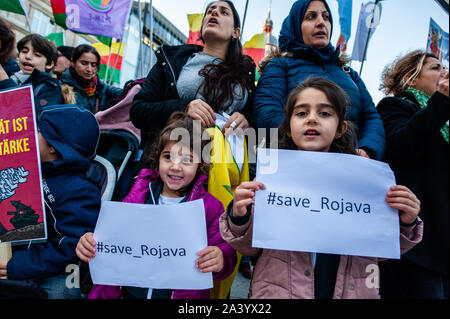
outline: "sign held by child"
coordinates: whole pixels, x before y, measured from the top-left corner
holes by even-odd
[[[37,128],[34,116],[34,102],[32,88],[29,86],[0,92],[0,218],[0,242],[12,242],[17,243],[32,240],[46,240],[46,233],[45,214],[42,190],[42,181],[37,140]]]
[[[256,193],[253,239],[253,247],[285,250],[400,259],[399,232],[399,218],[396,210],[388,206],[385,196],[390,187],[396,184],[394,175],[387,164],[358,156],[320,152],[282,150],[259,150],[265,152],[270,151],[278,161],[278,173],[267,175],[258,163],[256,180],[266,185],[266,189]],[[295,163],[294,170],[291,163]]]
[[[184,203],[171,205],[152,205],[111,202],[103,202],[95,230],[94,235],[96,243],[96,257],[89,262],[91,275],[94,283],[108,285],[141,287],[161,289],[207,289],[213,286],[212,273],[202,273],[196,267],[197,254],[207,246],[207,240],[206,225],[203,199]]]

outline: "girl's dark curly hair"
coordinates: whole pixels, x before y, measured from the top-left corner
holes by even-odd
[[[251,58],[243,54],[242,44],[239,39],[232,39],[228,47],[228,50],[224,61],[218,64],[212,63],[205,66],[198,74],[205,78],[198,91],[203,90],[203,94],[208,104],[212,107],[214,111],[218,112],[231,106],[236,95],[236,87],[241,87],[242,95],[246,91],[250,91],[250,84],[248,79],[248,75],[254,65]],[[240,28],[241,26],[239,15],[232,1],[223,1],[229,5],[233,13],[234,23],[234,28]],[[205,11],[205,16],[209,9],[216,1],[209,4]],[[243,99],[243,96],[237,98]]]
[[[189,147],[194,152],[199,152],[197,154],[200,159],[200,163],[198,167],[196,177],[201,174],[208,175],[210,166],[210,149],[206,149],[211,146],[209,136],[201,126],[200,121],[194,122],[194,120],[182,112],[174,112],[169,119],[166,126],[161,132],[159,138],[151,145],[145,148],[142,162],[145,167],[152,169],[159,170],[159,163],[162,152],[168,143],[180,143]],[[193,183],[180,191],[180,195],[183,196],[191,189],[196,178],[195,177]],[[183,139],[187,134],[180,135],[175,131],[180,129],[179,133],[187,133],[189,136],[189,140]],[[200,143],[199,148],[196,148],[196,143]]]
[[[288,97],[285,107],[285,116],[284,120],[280,126],[278,131],[279,135],[279,149],[286,149],[297,150],[298,148],[295,144],[290,136],[291,129],[290,125],[291,117],[294,111],[299,94],[308,88],[313,88],[323,92],[327,97],[337,114],[339,119],[338,128],[342,128],[345,121],[345,117],[347,110],[347,106],[351,101],[347,94],[335,83],[327,79],[315,77],[310,77],[303,82],[292,91]],[[343,153],[357,155],[355,148],[356,144],[357,136],[356,126],[351,122],[347,121],[347,130],[341,137],[334,140],[330,147],[330,152],[337,153]]]

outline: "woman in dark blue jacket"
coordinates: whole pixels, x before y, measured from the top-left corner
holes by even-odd
[[[281,55],[266,64],[256,90],[254,109],[255,120],[257,127],[266,128],[277,128],[284,118],[283,107],[290,92],[307,78],[312,76],[326,78],[338,84],[351,97],[351,104],[346,118],[356,124],[359,130],[360,138],[358,148],[360,155],[380,160],[385,150],[385,134],[382,122],[369,93],[360,77],[340,59],[340,48],[335,49],[330,43],[332,31],[332,19],[328,5],[324,0],[299,0],[293,5],[289,15],[284,21],[279,39]]]

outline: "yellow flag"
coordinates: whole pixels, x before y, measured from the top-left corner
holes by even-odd
[[[213,147],[211,153],[211,166],[208,181],[208,192],[217,198],[223,205],[226,211],[229,204],[233,199],[236,188],[243,182],[249,181],[249,171],[247,145],[245,140],[242,146],[244,149],[244,161],[241,168],[237,163],[229,142],[217,126],[207,130],[211,137]],[[241,255],[237,252],[237,264],[232,274],[226,279],[219,281],[214,281],[214,286],[211,290],[211,299],[224,299],[228,296],[239,266]]]

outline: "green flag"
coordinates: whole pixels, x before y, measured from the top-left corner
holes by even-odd
[[[0,0],[0,10],[8,11],[11,12],[25,16],[29,31],[31,32],[31,25],[28,18],[28,15],[22,0]]]
[[[0,0],[0,10],[8,11],[22,15],[26,15],[26,12],[22,3],[22,0]]]
[[[64,45],[64,36],[63,32],[59,32],[61,33],[52,33],[45,37],[49,40],[49,41],[53,43],[55,46],[56,47]]]
[[[112,38],[103,36],[96,36],[97,39],[102,43],[108,46],[109,47],[111,46],[112,42]]]

